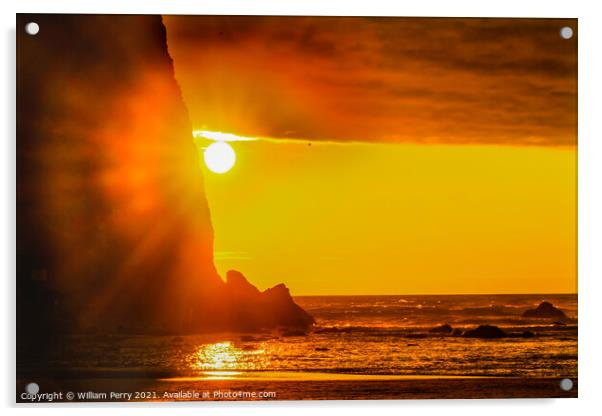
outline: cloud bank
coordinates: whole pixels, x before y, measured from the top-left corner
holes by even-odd
[[[570,25],[577,34],[577,21],[573,19],[487,19],[213,16],[169,16],[164,18],[168,29],[168,44],[195,129],[236,133],[243,136],[345,141],[562,146],[574,146],[577,138],[577,35],[568,40],[560,38],[560,28]]]

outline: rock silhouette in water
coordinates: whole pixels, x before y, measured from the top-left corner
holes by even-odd
[[[566,314],[561,310],[552,305],[550,302],[544,301],[538,307],[534,309],[529,309],[525,311],[522,315],[524,317],[547,318],[566,318]]]
[[[227,271],[225,290],[229,304],[228,308],[231,321],[227,326],[243,331],[273,328],[277,327],[292,328],[303,330],[315,323],[314,319],[294,302],[287,287],[283,284],[279,284],[262,292],[247,281],[243,274],[235,270]]]
[[[436,333],[451,334],[453,330],[453,328],[448,324],[444,324],[433,328],[428,331],[431,333]]]
[[[479,325],[476,329],[468,330],[461,336],[471,338],[478,338],[493,339],[507,337],[508,335],[507,333],[498,327],[493,325]]]
[[[97,331],[132,333],[187,333],[284,327],[308,327],[314,320],[294,302],[284,284],[260,292],[239,273],[231,272],[224,283],[213,264],[213,232],[199,162],[199,154],[192,140],[192,130],[167,48],[166,31],[159,16],[105,15],[25,15],[18,15],[18,28],[33,20],[42,28],[38,36],[30,36],[18,29],[17,178],[17,320],[18,342],[38,346],[66,332]]]

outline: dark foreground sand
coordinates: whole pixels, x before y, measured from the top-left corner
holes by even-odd
[[[571,391],[565,392],[559,387],[560,378],[496,378],[492,377],[458,378],[341,375],[308,373],[295,373],[286,375],[268,373],[251,376],[206,376],[199,378],[132,378],[128,377],[110,378],[71,378],[35,379],[19,380],[17,387],[17,402],[32,402],[22,394],[27,383],[33,380],[40,385],[40,393],[51,392],[62,392],[62,398],[55,398],[54,402],[135,401],[164,401],[195,400],[202,401],[225,400],[314,400],[427,399],[508,398],[548,398],[577,397],[577,379],[572,379],[574,386]],[[74,400],[68,400],[66,392],[74,392]],[[131,393],[129,397],[119,393]]]

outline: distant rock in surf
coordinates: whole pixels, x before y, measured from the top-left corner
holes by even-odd
[[[324,333],[335,333],[346,332],[342,329],[337,327],[322,327],[314,330],[313,332],[317,334]]]
[[[522,332],[512,332],[507,334],[508,337],[513,338],[532,338],[536,336],[537,335],[533,332],[529,330],[526,330]]]
[[[427,334],[421,333],[411,333],[406,335],[406,338],[415,339],[422,339],[427,337]]]
[[[552,305],[550,302],[544,301],[538,307],[534,309],[529,309],[525,311],[522,315],[522,317],[547,318],[566,318],[566,314],[561,310]]]
[[[182,345],[184,343],[184,339],[180,336],[176,336],[171,339],[171,343],[175,345]]]
[[[463,335],[464,333],[465,332],[461,329],[457,328],[456,329],[455,328],[451,334],[453,336],[454,336],[458,337]]]
[[[453,328],[448,324],[444,324],[439,326],[430,329],[429,332],[432,333],[451,334],[453,330]]]
[[[471,338],[479,338],[490,339],[503,338],[508,336],[508,334],[497,326],[489,325],[481,325],[475,329],[468,330],[461,336]]]
[[[282,331],[282,336],[285,337],[289,337],[304,336],[308,334],[305,331],[301,330],[287,330],[283,332]]]
[[[238,339],[242,342],[257,342],[266,341],[274,338],[275,337],[271,335],[259,336],[247,335],[243,335]]]
[[[256,337],[248,335],[244,335],[239,338],[241,342],[251,342],[256,341]]]

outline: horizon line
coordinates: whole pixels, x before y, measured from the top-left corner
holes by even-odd
[[[338,297],[361,296],[369,297],[370,296],[397,296],[401,297],[406,296],[514,296],[523,296],[527,295],[532,296],[544,296],[567,295],[578,295],[578,292],[573,292],[527,293],[522,292],[520,293],[457,293],[441,294],[443,293],[435,294],[320,294],[305,294],[299,295],[295,294],[291,294],[292,297],[323,297],[327,296]]]

